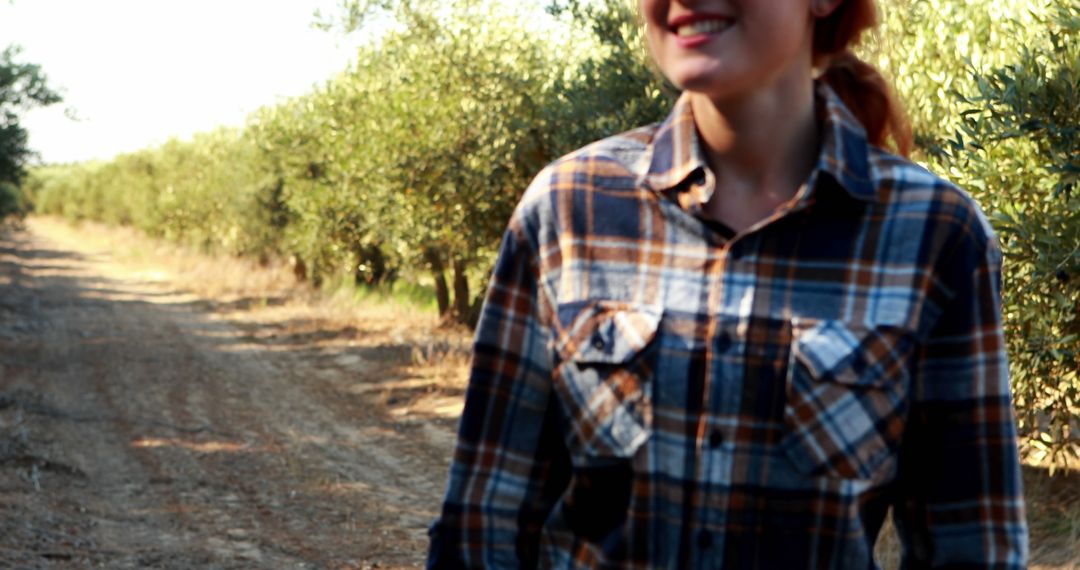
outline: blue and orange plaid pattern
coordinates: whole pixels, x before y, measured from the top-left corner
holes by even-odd
[[[1027,533],[999,304],[1000,250],[985,219],[967,194],[902,158],[868,145],[863,128],[827,86],[816,87],[823,137],[818,165],[796,196],[767,219],[732,237],[701,218],[701,205],[710,197],[714,181],[701,153],[690,105],[681,98],[666,121],[595,143],[548,166],[527,190],[507,230],[479,325],[465,407],[441,516],[432,527],[431,567],[850,569],[875,567],[872,548],[890,506],[903,541],[905,567],[1021,569],[1027,564]]]

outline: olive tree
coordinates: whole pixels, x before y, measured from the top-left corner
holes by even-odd
[[[39,65],[17,62],[20,51],[17,46],[9,46],[0,53],[0,219],[13,214],[22,214],[28,207],[24,196],[17,189],[24,176],[27,163],[34,155],[29,145],[28,133],[20,123],[20,116],[26,111],[35,107],[48,106],[62,101],[60,95],[49,86]]]

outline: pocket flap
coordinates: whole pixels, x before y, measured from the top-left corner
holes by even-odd
[[[559,307],[559,319],[564,325],[557,349],[562,359],[581,363],[620,364],[628,362],[651,342],[656,334],[662,311],[659,307],[616,301],[593,301],[586,304],[568,304]]]
[[[794,357],[818,380],[860,385],[874,386],[895,375],[896,367],[902,365],[913,346],[912,337],[908,332],[896,327],[854,327],[841,321],[831,320],[803,321],[793,323],[796,337],[793,347]]]

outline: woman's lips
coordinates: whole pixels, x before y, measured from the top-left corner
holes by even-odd
[[[706,43],[727,29],[732,25],[732,19],[725,16],[690,14],[673,19],[669,24],[669,28],[674,34],[677,45],[684,48],[694,48]]]

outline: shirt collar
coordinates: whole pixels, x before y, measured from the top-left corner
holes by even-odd
[[[876,198],[877,190],[870,178],[867,135],[864,128],[833,90],[822,82],[817,82],[815,92],[817,111],[822,120],[822,142],[817,163],[808,180],[817,181],[822,173],[830,175],[852,197],[868,201]],[[699,183],[713,178],[707,167],[688,96],[685,92],[677,101],[671,113],[658,127],[651,142],[647,170],[643,176],[643,182],[655,191],[663,192],[675,188],[695,175]]]

